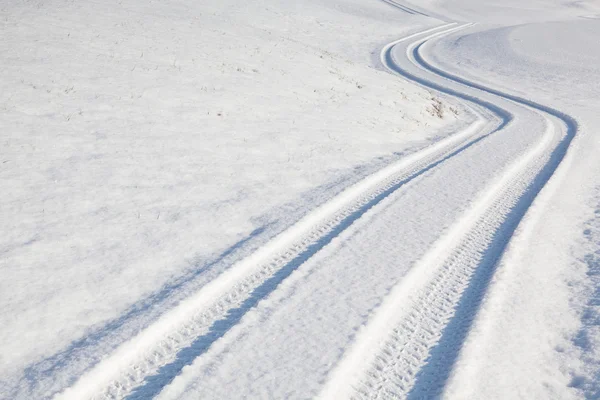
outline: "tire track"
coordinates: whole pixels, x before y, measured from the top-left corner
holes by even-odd
[[[401,4],[395,1],[391,0],[381,0],[388,4],[405,12],[412,15],[419,15],[427,17],[430,16],[422,12],[407,6]]]
[[[406,13],[413,15],[419,15],[425,17],[432,18],[436,19],[440,21],[449,21],[444,17],[434,13],[429,10],[424,10],[418,7],[416,8],[411,5],[410,7],[406,5],[406,1],[401,3],[395,0],[381,0],[384,2]]]
[[[558,111],[536,103],[473,83],[445,72],[426,62],[421,54],[422,47],[430,40],[438,36],[452,33],[455,29],[449,29],[418,40],[407,48],[407,58],[433,76],[440,77],[453,84],[439,84],[408,73],[393,62],[392,49],[398,42],[391,43],[382,51],[382,61],[400,73],[426,86],[487,107],[499,107],[480,97],[496,99],[498,104],[508,101],[527,111],[545,115],[546,130],[540,142],[504,171],[499,180],[485,191],[472,208],[457,223],[451,230],[393,291],[332,375],[321,394],[321,398],[435,398],[443,389],[498,262],[516,228],[535,198],[561,162],[577,130],[575,121]]]
[[[150,398],[178,374],[184,366],[189,364],[238,323],[244,315],[260,301],[274,291],[282,281],[307,260],[338,236],[369,210],[407,183],[422,175],[497,131],[498,119],[476,106],[473,111],[478,117],[478,121],[463,131],[445,139],[382,170],[355,185],[313,212],[251,256],[235,265],[134,338],[121,346],[112,354],[83,376],[71,387],[62,393],[58,398]],[[408,36],[405,40],[447,27],[443,26]],[[506,122],[500,117],[500,127]]]

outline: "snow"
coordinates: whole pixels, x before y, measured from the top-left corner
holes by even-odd
[[[448,133],[461,124],[451,112],[442,120],[429,115],[430,93],[370,67],[370,54],[380,42],[425,25],[424,20],[391,14],[388,5],[357,2],[307,3],[302,7],[286,2],[182,2],[145,4],[134,0],[118,2],[12,2],[3,5],[1,57],[3,73],[0,79],[2,148],[2,244],[0,296],[0,372],[3,395],[29,397],[27,385],[43,385],[44,370],[59,387],[173,304],[152,306],[173,286],[181,289],[170,302],[176,302],[344,187],[391,161]],[[73,359],[59,365],[74,342],[92,337],[99,345],[69,372]],[[207,267],[229,249],[235,253],[212,268]],[[128,328],[111,329],[130,322]]]
[[[592,19],[580,19],[498,29],[467,35],[456,41],[441,42],[429,52],[447,68],[456,68],[462,74],[537,100],[569,113],[580,125],[580,132],[565,163],[537,201],[522,229],[513,240],[512,249],[501,266],[486,302],[465,346],[463,359],[459,360],[448,390],[448,398],[469,398],[475,395],[487,398],[520,398],[528,396],[539,398],[596,398],[600,392],[598,385],[598,342],[595,265],[598,242],[591,232],[597,228],[598,190],[597,178],[600,172],[596,127],[600,121],[597,112],[600,96],[597,80],[600,70],[596,61],[600,51],[597,40],[598,26]]]
[[[596,1],[426,0],[413,4],[401,1],[332,0],[164,1],[26,1],[1,4],[0,173],[3,195],[0,201],[0,399],[61,398],[403,398],[597,398],[599,394],[598,262],[600,251],[600,138],[597,133],[600,122],[600,4]]]

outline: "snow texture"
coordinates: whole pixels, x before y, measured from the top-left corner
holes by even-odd
[[[600,397],[600,185],[600,114],[600,5],[597,1],[425,0],[420,2],[351,0],[141,1],[8,1],[0,5],[0,140],[0,222],[0,399],[86,399],[377,398],[594,399]]]

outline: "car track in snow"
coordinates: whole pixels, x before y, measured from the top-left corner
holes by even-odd
[[[495,269],[514,231],[534,199],[558,166],[577,130],[575,121],[557,110],[471,82],[445,72],[427,62],[422,52],[428,41],[437,37],[452,33],[457,28],[451,28],[443,32],[437,32],[408,46],[393,42],[382,51],[382,62],[403,75],[426,86],[483,106],[504,109],[519,123],[524,123],[528,114],[541,114],[546,121],[546,128],[539,142],[508,167],[474,204],[438,242],[387,298],[330,378],[321,394],[321,398],[433,398],[439,395],[445,384]],[[408,61],[420,67],[423,72],[407,71]],[[402,53],[405,57],[399,57],[399,63],[392,57]],[[457,29],[468,28],[468,24]]]
[[[503,125],[502,119],[478,107],[473,107],[473,112],[478,115],[478,121],[463,130],[370,176],[342,193],[298,222],[256,253],[231,268],[131,340],[123,345],[84,375],[76,383],[61,394],[59,398],[143,398],[156,394],[158,389],[171,381],[184,367],[206,351],[216,340],[222,337],[241,320],[245,313],[276,289],[288,276],[376,205],[403,186],[479,142]],[[445,25],[408,36],[405,40],[444,28]]]
[[[149,398],[156,395],[196,358],[206,353],[216,341],[227,336],[258,303],[272,294],[290,275],[346,231],[372,209],[414,180],[421,180],[473,148],[483,149],[502,142],[486,143],[491,134],[518,136],[526,123],[545,128],[544,132],[532,132],[531,142],[525,141],[510,163],[500,162],[503,166],[458,219],[388,295],[331,376],[321,394],[323,398],[355,397],[360,398],[427,396],[436,395],[445,382],[481,298],[510,237],[532,201],[558,165],[577,129],[573,120],[555,110],[454,77],[428,63],[421,53],[427,41],[472,26],[448,24],[411,35],[392,43],[382,51],[382,63],[389,69],[417,83],[467,102],[479,120],[466,129],[396,163],[368,177],[317,209],[255,253],[218,277],[103,360],[58,397],[63,398]],[[401,48],[406,56],[395,58]]]

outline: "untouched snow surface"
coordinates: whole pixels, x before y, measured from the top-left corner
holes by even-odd
[[[0,131],[1,231],[0,254],[0,399],[110,399],[354,398],[543,399],[596,398],[600,397],[600,182],[600,5],[597,1],[427,0],[413,4],[394,0],[219,1],[48,1],[2,3],[0,23]]]

